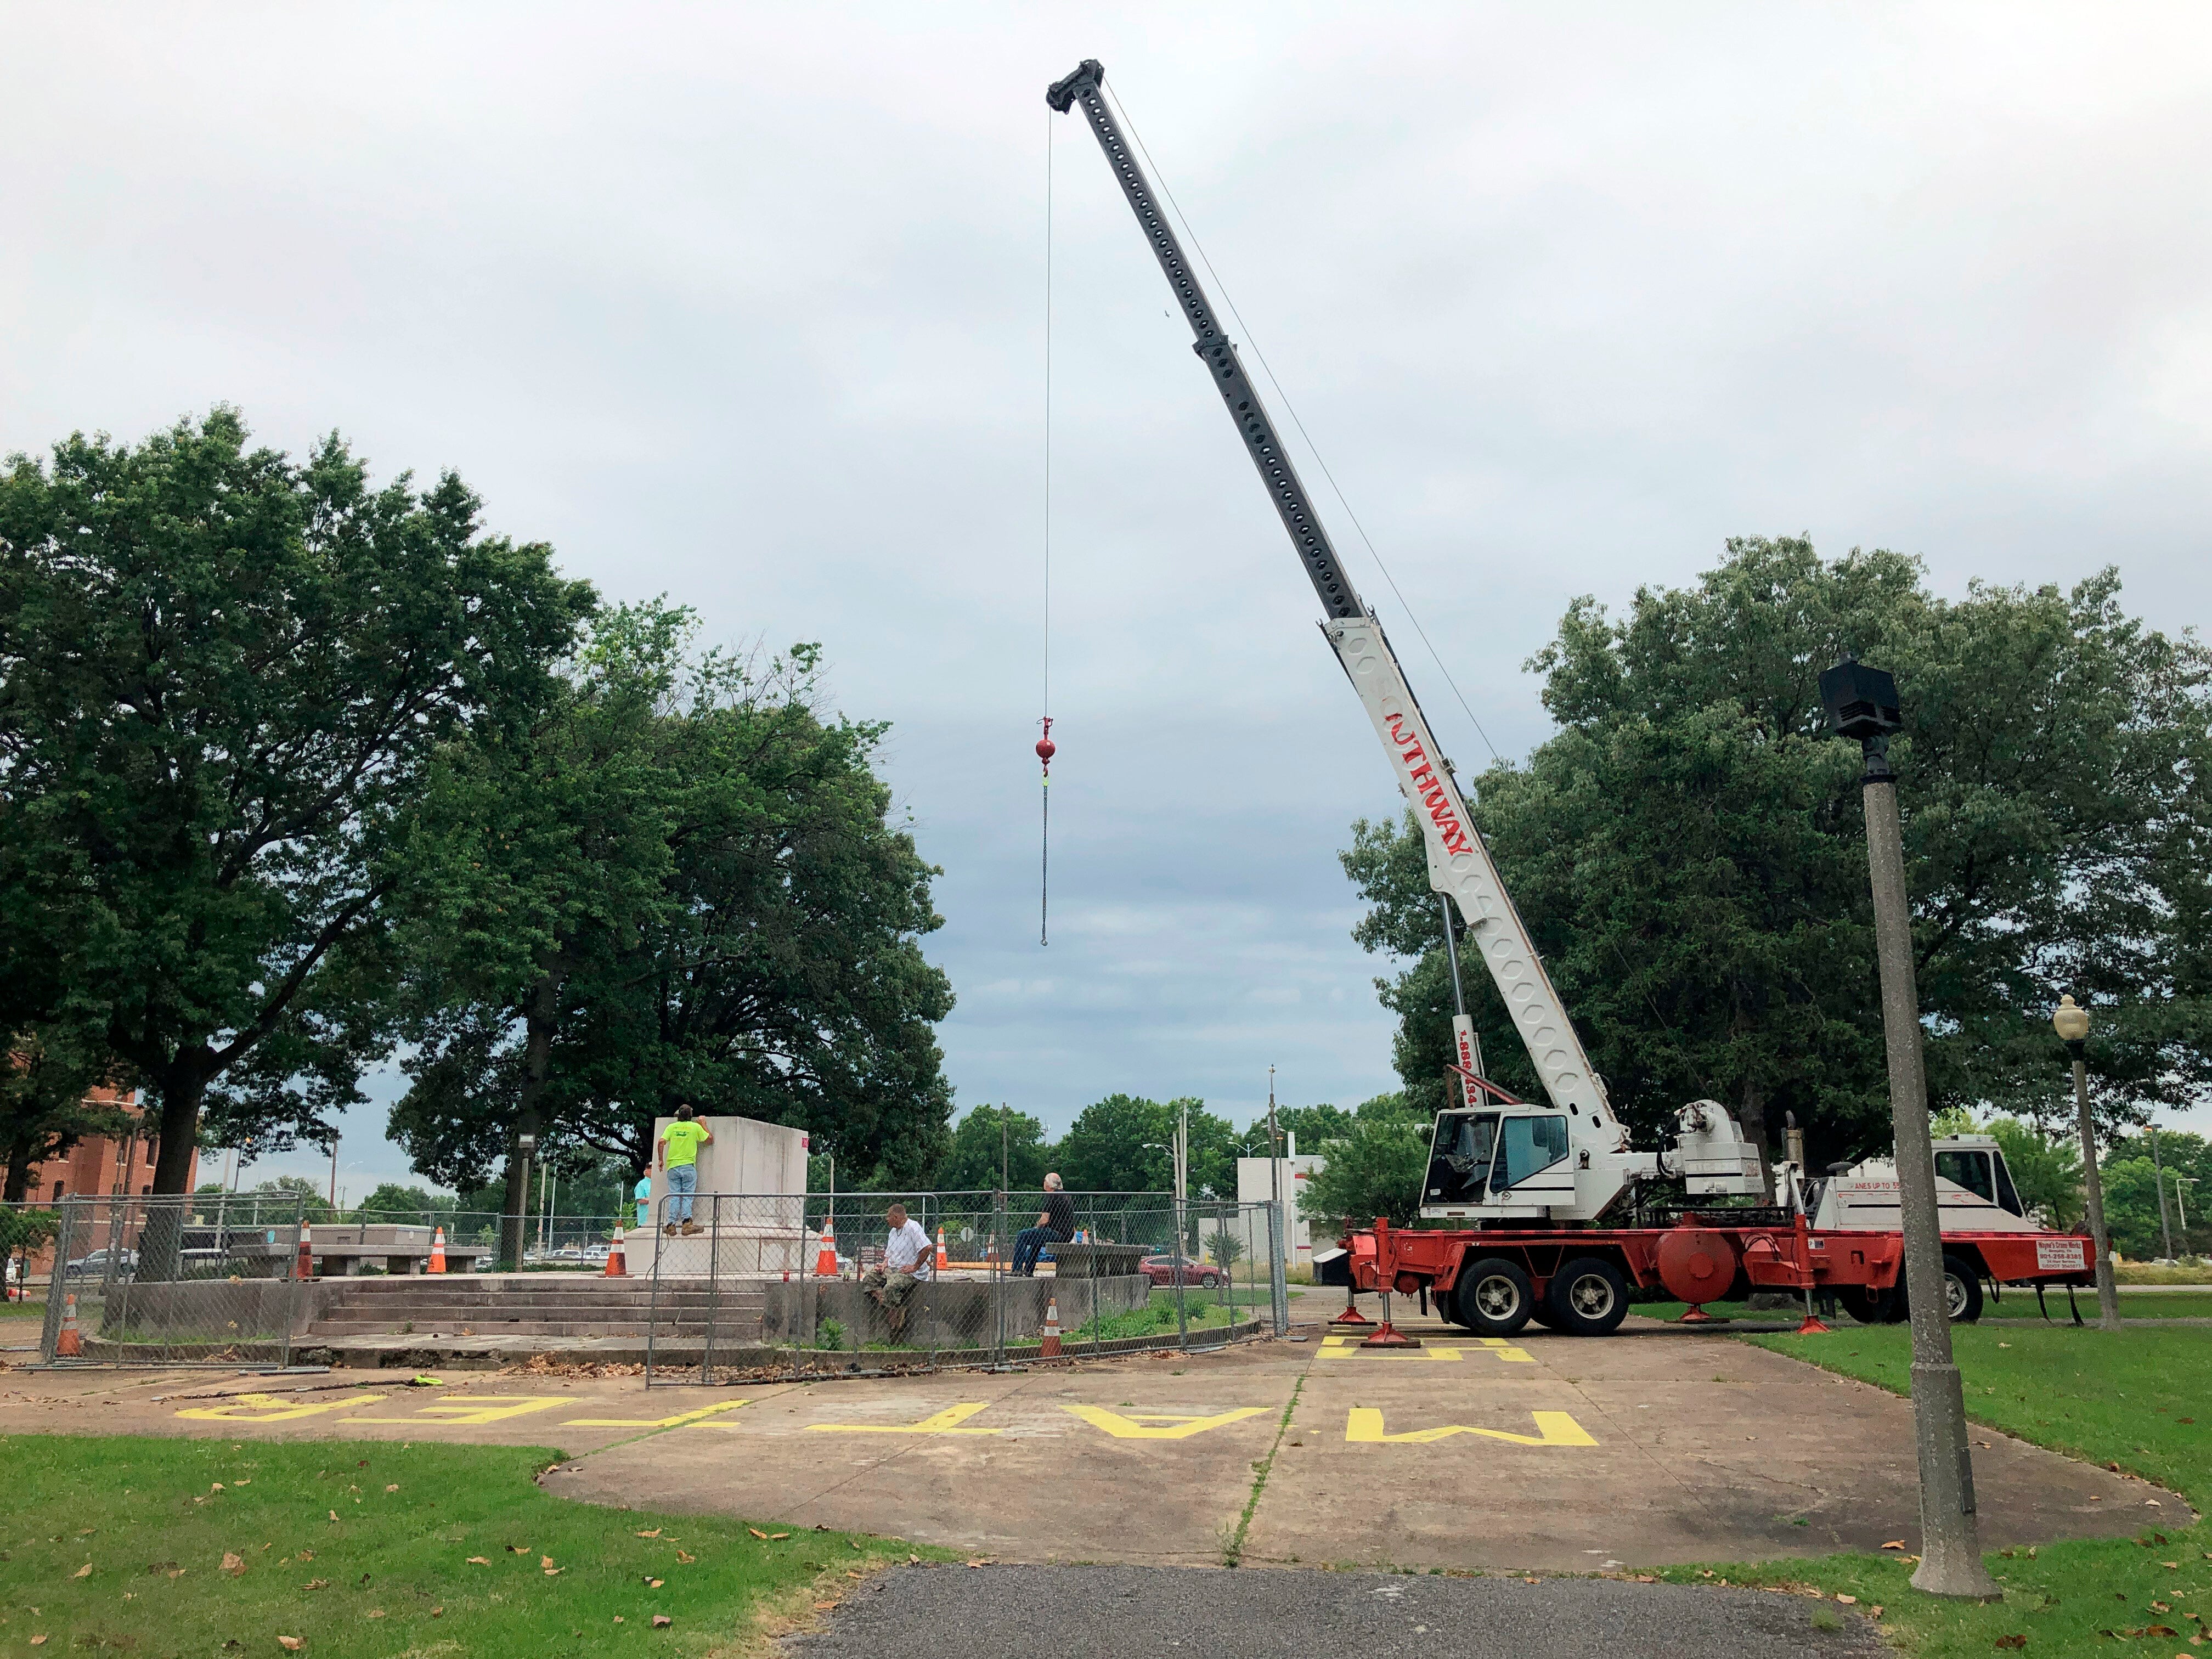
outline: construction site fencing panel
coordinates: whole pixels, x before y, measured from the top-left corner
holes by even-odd
[[[1073,1194],[1074,1237],[1061,1240],[1042,1231],[1042,1195],[984,1193],[668,1195],[627,1247],[629,1272],[652,1279],[646,1377],[650,1383],[710,1383],[958,1366],[1000,1367],[1044,1359],[1055,1339],[1061,1356],[1096,1356],[1159,1347],[1200,1350],[1287,1330],[1279,1217],[1273,1205],[1175,1200],[1159,1194]],[[894,1204],[927,1240],[919,1264],[889,1255]]]
[[[40,1357],[48,1364],[222,1365],[288,1364],[304,1315],[300,1257],[303,1200],[288,1195],[67,1196],[47,1207],[56,1218],[48,1266]]]

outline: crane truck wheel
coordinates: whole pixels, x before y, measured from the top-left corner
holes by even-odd
[[[1519,1332],[1530,1319],[1535,1301],[1530,1279],[1520,1267],[1504,1257],[1481,1259],[1462,1267],[1453,1291],[1457,1322],[1480,1335],[1509,1337]]]
[[[1977,1322],[1983,1310],[1984,1297],[1978,1275],[1972,1263],[1961,1256],[1947,1253],[1943,1259],[1947,1311],[1951,1322]]]
[[[1849,1286],[1838,1289],[1837,1296],[1839,1305],[1857,1322],[1869,1325],[1890,1322],[1893,1292],[1861,1286]]]
[[[1547,1290],[1545,1323],[1565,1334],[1584,1336],[1601,1336],[1611,1334],[1622,1323],[1628,1309],[1628,1286],[1624,1274],[1613,1263],[1599,1257],[1585,1257],[1571,1261],[1552,1277]]]

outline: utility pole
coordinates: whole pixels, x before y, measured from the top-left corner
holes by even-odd
[[[331,1156],[329,1194],[329,1201],[334,1211],[337,1206],[337,1182],[340,1136],[334,1131],[331,1146]]]
[[[1010,1189],[1010,1114],[1006,1103],[1002,1102],[1001,1110],[1002,1152],[1001,1184],[1000,1190],[1003,1194]]]
[[[2169,1262],[2176,1260],[2172,1226],[2168,1210],[2157,1130],[2154,1121],[2148,1125],[2154,1165],[2154,1181],[2156,1186],[2165,1258]]]
[[[1894,773],[1887,757],[1889,738],[1902,724],[1893,676],[1846,658],[1820,676],[1820,691],[1834,730],[1863,743],[1863,787],[1896,1157],[1904,1223],[1905,1279],[1912,1337],[1911,1390],[1918,1467],[1923,1558],[1911,1581],[1914,1587],[1937,1595],[1991,1601],[2002,1595],[1982,1562],[1961,1379],[1952,1350],[1911,927]]]
[[[2116,1332],[2121,1328],[2109,1231],[2106,1218],[2095,1134],[2087,1089],[2085,1048],[2091,1022],[2087,1010],[2077,1006],[2070,994],[2064,994],[2052,1018],[2052,1025],[2069,1051],[2079,1135],[2082,1150],[2085,1203],[2096,1257],[2094,1275],[2100,1305],[2100,1328]]]

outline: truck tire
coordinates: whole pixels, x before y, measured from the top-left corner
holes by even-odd
[[[1619,1328],[1628,1309],[1628,1286],[1624,1274],[1613,1262],[1594,1256],[1571,1260],[1553,1276],[1547,1289],[1546,1323],[1562,1333],[1582,1336],[1604,1336]]]
[[[1530,1319],[1535,1300],[1528,1275],[1517,1265],[1504,1257],[1489,1257],[1464,1265],[1454,1286],[1454,1303],[1457,1322],[1480,1335],[1509,1337],[1519,1332]]]
[[[1977,1322],[1983,1310],[1984,1297],[1978,1273],[1972,1262],[1962,1256],[1947,1253],[1943,1259],[1947,1308],[1951,1322]]]
[[[1838,1289],[1836,1294],[1838,1304],[1850,1316],[1859,1323],[1871,1325],[1890,1322],[1893,1292],[1862,1286],[1848,1286]]]

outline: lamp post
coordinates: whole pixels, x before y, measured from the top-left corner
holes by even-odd
[[[529,1203],[531,1171],[538,1138],[534,1133],[525,1131],[516,1136],[516,1180],[510,1188],[516,1195],[514,1209],[501,1217],[501,1263],[508,1271],[519,1271],[522,1264],[525,1234],[523,1207]]]
[[[1863,744],[1863,787],[1895,1147],[1904,1228],[1905,1280],[1912,1334],[1911,1389],[1918,1467],[1923,1558],[1910,1582],[1928,1594],[1987,1601],[2002,1595],[1982,1563],[1961,1380],[1952,1351],[1910,921],[1894,773],[1887,759],[1888,739],[1902,725],[1893,676],[1846,658],[1820,676],[1820,691],[1833,730]]]
[[[2085,1200],[2096,1256],[2095,1277],[2100,1308],[2100,1328],[2112,1332],[2120,1329],[2116,1284],[2112,1272],[2111,1240],[2106,1219],[2094,1131],[2089,1107],[2084,1045],[2090,1029],[2089,1013],[2066,994],[2052,1015],[2052,1025],[2069,1052],[2083,1163]]]
[[[2176,1260],[2169,1209],[2166,1193],[2162,1165],[2155,1123],[2147,1125],[2152,1153],[2165,1258],[2168,1263]]]

